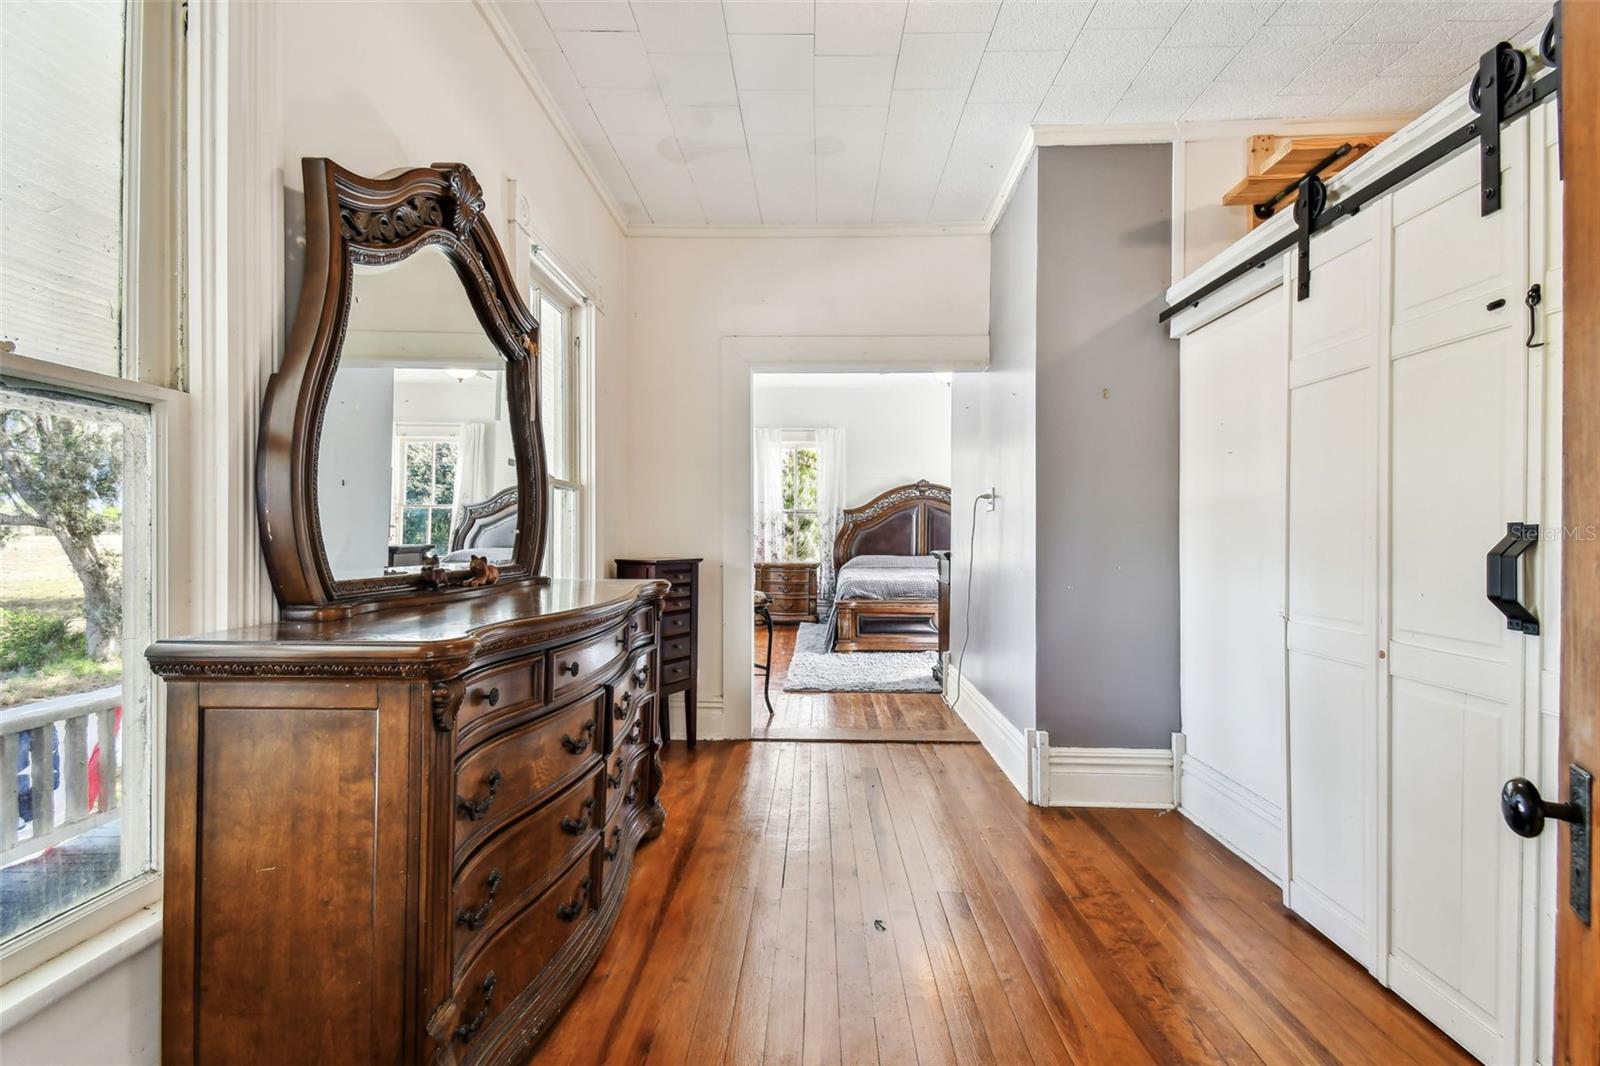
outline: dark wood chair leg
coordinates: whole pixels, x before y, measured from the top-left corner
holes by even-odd
[[[686,711],[686,737],[688,746],[693,749],[696,745],[697,723],[695,688],[685,689]]]
[[[662,694],[659,699],[659,724],[661,740],[661,744],[664,748],[670,741],[670,695]]]

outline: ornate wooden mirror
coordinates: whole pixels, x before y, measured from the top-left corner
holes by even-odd
[[[306,264],[296,316],[282,366],[268,384],[257,458],[258,515],[267,565],[285,617],[315,618],[446,595],[469,595],[495,584],[537,582],[544,546],[548,490],[537,394],[538,322],[522,299],[484,211],[483,192],[466,166],[447,162],[379,178],[363,178],[322,157],[303,160],[306,204]]]

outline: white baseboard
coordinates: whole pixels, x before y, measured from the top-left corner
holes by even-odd
[[[698,696],[696,703],[697,740],[719,741],[731,739],[726,726],[723,698],[719,696]],[[668,697],[669,719],[672,739],[686,738],[685,719],[685,705],[682,693]]]
[[[1173,753],[1171,749],[1053,747],[1048,750],[1048,786],[1044,800],[1051,806],[1107,807],[1169,809],[1173,804]]]
[[[1023,797],[1032,801],[1028,734],[1034,731],[1021,729],[1004,716],[975,686],[961,678],[960,674],[952,668],[947,668],[947,688],[960,692],[954,711],[977,737],[1005,776]]]
[[[1180,810],[1188,819],[1214,837],[1277,884],[1282,886],[1285,836],[1282,809],[1191,755],[1184,753],[1180,767]]]

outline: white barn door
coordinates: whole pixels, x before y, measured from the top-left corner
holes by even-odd
[[[1538,521],[1538,500],[1529,493],[1529,386],[1523,298],[1526,283],[1525,121],[1505,131],[1504,208],[1488,217],[1481,216],[1478,153],[1466,151],[1392,196],[1392,331],[1390,341],[1388,504],[1390,518],[1386,684],[1388,735],[1389,984],[1471,1052],[1489,1063],[1515,1061],[1522,842],[1502,825],[1497,797],[1501,783],[1524,772],[1524,664],[1531,638],[1513,630],[1485,597],[1485,555],[1512,522]]]

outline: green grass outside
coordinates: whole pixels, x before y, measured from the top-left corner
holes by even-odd
[[[62,620],[64,628],[36,626],[54,630],[49,639],[29,644],[27,657],[39,661],[37,666],[17,668],[14,662],[5,660],[6,669],[0,669],[0,708],[45,698],[92,690],[116,683],[121,677],[121,660],[95,661],[83,654],[82,588],[57,541],[48,534],[26,533],[12,537],[0,547],[0,610]],[[0,629],[16,633],[22,627],[13,616]],[[32,633],[39,619],[27,619],[27,628]],[[118,543],[121,538],[113,535],[107,539]]]

